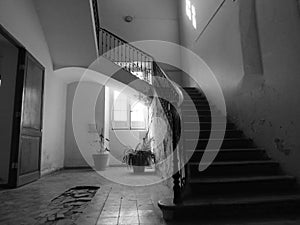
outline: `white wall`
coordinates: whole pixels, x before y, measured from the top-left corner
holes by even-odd
[[[203,0],[199,1],[195,0],[191,0],[191,3],[195,6],[197,14],[196,18],[197,20],[197,29],[194,29],[192,22],[187,18],[185,7],[185,1],[180,1],[180,24],[181,44],[186,47],[192,50],[204,60],[212,70],[215,75],[222,86],[223,90],[226,90],[236,86],[243,77],[242,54],[240,41],[239,24],[239,9],[238,4],[231,1],[227,1],[210,25],[200,38],[198,37],[221,2],[221,0]],[[190,84],[188,80],[184,81],[185,86],[189,86]],[[194,68],[190,68],[191,71]]]
[[[76,167],[88,167],[88,161],[84,158],[84,154],[79,149],[80,144],[76,142],[73,129],[74,129],[72,122],[73,102],[76,90],[78,86],[78,82],[73,82],[67,85],[67,100],[65,131],[65,155],[64,166],[69,168]],[[82,110],[95,109],[95,117],[94,119],[97,125],[99,131],[105,127],[104,121],[105,103],[105,89],[102,89],[98,96],[96,106],[93,107],[93,98],[87,97],[83,103],[87,105],[82,106]],[[93,154],[97,154],[97,146],[99,149],[99,144],[95,142],[95,141],[100,139],[97,133],[89,133],[89,124],[93,124],[93,118],[89,117],[90,116],[84,117],[84,115],[81,119],[84,124],[83,130],[85,131],[83,135],[87,138],[82,139],[86,142],[80,145],[87,149],[82,149],[82,151],[89,151]],[[98,91],[104,86],[96,83],[88,82],[80,82],[80,88],[84,91],[87,96],[97,96]],[[92,115],[94,112],[87,112],[88,115]],[[88,105],[92,107],[85,107]],[[86,97],[85,95],[80,97]]]
[[[116,34],[126,40],[132,42],[132,41],[147,40],[160,40],[178,43],[179,39],[178,24],[177,1],[173,0],[122,0],[99,0],[100,25]],[[124,17],[129,15],[135,17],[131,23],[124,22]]]
[[[261,49],[263,71],[253,74],[246,72],[246,57],[242,54],[253,54],[241,43],[241,32],[247,32],[247,24],[239,17],[241,2],[227,1],[198,41],[197,38],[210,17],[222,0],[190,0],[196,6],[198,27],[195,31],[185,14],[185,1],[181,1],[180,13],[181,37],[182,44],[201,56],[210,67],[216,76],[224,92],[228,111],[230,116],[245,133],[248,137],[253,138],[257,145],[266,149],[272,157],[280,161],[287,171],[300,177],[299,161],[300,157],[300,142],[298,136],[300,129],[300,119],[299,90],[300,80],[299,76],[300,66],[299,62],[300,56],[300,22],[297,1],[291,0],[284,1],[280,0],[256,0],[258,32]],[[184,83],[188,86],[190,82],[187,78]],[[249,29],[253,28],[248,23]]]
[[[63,82],[55,76],[53,72],[52,63],[47,43],[34,6],[31,0],[0,0],[0,22],[20,43],[24,45],[29,52],[46,68],[45,75],[44,115],[43,126],[43,132],[42,155],[41,166],[42,174],[44,174],[63,167],[64,149],[64,129],[65,107],[65,90]]]

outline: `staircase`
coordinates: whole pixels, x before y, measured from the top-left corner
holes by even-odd
[[[174,198],[161,200],[158,204],[162,211],[165,219],[199,219],[212,217],[213,219],[227,217],[235,219],[249,217],[269,217],[290,215],[298,215],[300,210],[300,192],[295,177],[289,176],[282,171],[278,162],[271,160],[263,149],[257,148],[253,142],[245,137],[241,131],[237,130],[234,124],[229,121],[214,107],[210,106],[205,96],[197,88],[185,88],[181,91],[175,83],[171,81],[166,73],[156,62],[152,56],[133,46],[109,31],[100,27],[99,22],[96,23],[99,52],[104,58],[117,65],[125,71],[150,85],[158,95],[164,97],[159,99],[173,132],[172,137],[173,153],[173,170],[177,171],[179,165],[185,164],[180,170],[173,175],[174,185]],[[220,150],[214,149],[207,149],[212,153],[219,152],[213,163],[203,172],[198,172],[198,167],[211,134],[218,135],[226,124],[226,132]],[[97,11],[97,1],[93,0],[95,18],[98,18]],[[182,132],[183,134],[183,146],[177,147]],[[188,157],[188,162],[184,163],[184,157]],[[121,83],[127,79],[120,79]],[[212,117],[215,124],[212,125]]]
[[[282,171],[278,162],[271,160],[263,149],[257,148],[253,142],[245,137],[241,131],[237,130],[234,124],[227,120],[225,136],[220,150],[216,158],[209,168],[203,172],[198,172],[198,167],[208,141],[211,132],[222,132],[219,130],[211,130],[211,118],[215,116],[214,121],[218,123],[218,118],[222,117],[221,113],[217,111],[214,107],[210,108],[209,104],[205,97],[200,91],[195,88],[184,88],[185,95],[185,99],[191,99],[184,101],[181,107],[182,113],[182,120],[184,137],[183,144],[185,155],[190,158],[185,167],[185,185],[181,191],[181,203],[175,205],[172,199],[161,200],[159,204],[165,219],[209,218],[224,217],[234,218],[247,216],[251,218],[256,217],[269,217],[280,216],[288,214],[299,214],[300,208],[300,196],[295,177],[289,176]],[[196,139],[196,150],[189,148]],[[200,133],[196,131],[200,124],[201,129]],[[212,152],[218,150],[208,149]]]

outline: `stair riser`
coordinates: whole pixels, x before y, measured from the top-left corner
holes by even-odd
[[[273,218],[278,220],[281,219],[287,219],[286,215],[295,216],[299,216],[300,200],[295,200],[293,201],[287,201],[265,202],[267,203],[261,202],[254,204],[233,204],[229,205],[225,204],[217,205],[213,204],[201,205],[200,206],[194,205],[179,207],[176,209],[167,210],[162,208],[164,219],[169,220],[171,218],[165,215],[173,215],[172,220],[180,221],[184,221],[193,220],[197,218],[199,220],[206,221],[206,219],[217,221],[225,221],[229,218],[231,222],[233,218],[237,220],[242,219],[243,222],[248,219],[252,220],[256,218],[260,219],[264,218],[269,219]]]
[[[231,183],[227,183],[197,184],[190,184],[190,188],[191,192],[189,195],[193,196],[193,198],[211,194],[215,194],[220,195],[239,193],[240,194],[261,194],[266,192],[269,193],[279,193],[283,191],[290,191],[296,188],[296,184],[294,180],[278,180],[274,181],[260,181],[248,182],[240,183],[242,182]]]
[[[208,116],[215,115],[219,115],[219,113],[217,112],[212,113],[210,110],[203,110],[199,111],[182,111],[182,117],[186,115],[187,116]]]
[[[191,116],[185,115],[187,116],[183,116],[183,120],[187,122],[197,121],[198,122],[211,122],[213,120],[215,122],[219,123],[223,122],[227,122],[227,118],[221,117],[213,117],[213,118],[209,116],[204,116],[206,117],[200,116]]]
[[[237,128],[231,123],[223,124],[225,123],[215,123],[214,126],[214,130],[222,130],[224,128],[228,130],[233,130]],[[199,128],[199,124],[197,124],[193,122],[184,122],[183,124],[184,130],[196,130],[193,128]],[[212,125],[211,123],[207,123],[203,122],[204,123],[200,123],[200,126],[201,130],[211,130]]]
[[[197,178],[206,177],[222,177],[226,176],[230,177],[237,176],[245,176],[254,175],[258,176],[269,175],[276,175],[280,172],[277,164],[258,164],[252,165],[254,164],[246,165],[230,165],[214,166],[213,164],[206,170],[202,172],[198,172],[198,165],[189,165],[191,177]]]
[[[249,151],[229,152],[225,152],[221,150],[220,150],[215,160],[213,161],[217,162],[236,161],[246,161],[253,160],[251,161],[260,160],[265,160],[268,158],[260,151]],[[195,151],[192,156],[191,155],[191,153],[186,153],[188,158],[190,155],[191,157],[189,162],[200,162],[201,158],[202,160],[203,152],[197,152]]]
[[[198,132],[194,131],[186,131],[185,129],[184,133],[184,137],[192,139],[200,138],[204,139],[208,139],[211,135],[212,138],[217,137],[221,137],[222,133],[224,136],[224,132],[218,131],[202,131]],[[225,134],[225,138],[243,138],[242,132],[236,131],[226,131]]]
[[[192,106],[188,105],[184,105],[180,108],[183,110],[191,110],[195,111],[196,114],[196,110],[210,110],[210,106],[207,104],[200,104],[198,105],[190,105]]]
[[[246,139],[236,140],[228,140],[224,139],[222,144],[221,147],[223,149],[237,149],[246,148],[250,148],[254,147],[252,142]],[[193,150],[196,145],[196,149],[200,149],[198,150],[205,149],[207,146],[208,142],[206,141],[198,141],[198,143],[197,144],[196,140],[190,141],[192,140],[186,140],[184,143],[185,150],[186,149],[191,149]],[[217,146],[219,142],[220,141],[215,140],[211,140],[211,144],[212,142],[213,146]]]

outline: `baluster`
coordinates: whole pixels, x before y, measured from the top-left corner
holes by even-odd
[[[133,62],[133,52],[134,48],[131,48],[130,55],[131,71],[132,72],[134,71],[133,67],[134,69]]]
[[[103,57],[105,57],[106,51],[106,34],[107,33],[103,32]]]
[[[112,37],[110,34],[110,43],[109,41],[110,45],[110,60],[113,61],[113,46]]]
[[[106,37],[107,37],[106,40],[106,49],[107,47],[106,51],[107,55],[106,53],[107,57],[108,60],[109,58],[109,34],[107,34]]]
[[[127,59],[127,49],[128,47],[125,43],[125,68],[127,71],[127,62],[128,64]]]
[[[146,72],[147,82],[150,83],[149,69],[149,57],[146,57]]]
[[[134,47],[133,52],[133,69],[136,73],[136,50]]]
[[[118,41],[115,37],[114,42],[115,49],[114,47],[115,57],[115,62],[117,62],[118,55],[117,52],[117,41]]]
[[[131,48],[128,44],[127,58],[128,56],[128,71],[131,72],[131,65],[130,62],[131,64],[130,55],[130,48]]]
[[[101,56],[102,55],[103,47],[102,35],[102,31],[100,28],[99,33],[99,55]]]
[[[114,38],[112,35],[110,39],[111,47],[111,61],[114,62]]]
[[[138,70],[140,73],[141,69],[140,71],[141,67],[140,57],[140,53],[139,51],[137,57],[138,61],[137,59],[138,63]]]
[[[178,171],[172,176],[174,185],[173,187],[174,195],[173,203],[176,204],[182,203],[181,202],[181,197],[180,178],[180,174],[178,166],[178,161],[179,163],[177,152],[176,150],[177,146],[177,129],[180,129],[180,121],[178,121],[177,113],[176,108],[172,105],[170,104],[171,121],[173,133],[173,139],[172,137],[173,144],[172,142],[173,148],[173,172],[176,171]]]
[[[122,43],[119,39],[118,55],[119,53],[119,66],[122,60]]]

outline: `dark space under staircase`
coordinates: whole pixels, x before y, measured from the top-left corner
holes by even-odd
[[[162,210],[165,219],[193,219],[226,217],[227,218],[243,218],[247,217],[252,218],[259,217],[268,218],[285,216],[290,215],[300,215],[300,194],[295,177],[286,175],[281,169],[279,163],[271,160],[263,149],[257,148],[253,142],[245,137],[241,131],[237,130],[234,124],[227,120],[225,135],[221,148],[214,162],[203,172],[198,172],[198,167],[211,132],[221,132],[217,130],[211,130],[211,116],[216,117],[214,121],[218,124],[218,117],[222,116],[215,107],[210,106],[204,95],[197,88],[184,88],[185,95],[185,99],[189,98],[192,100],[185,100],[181,107],[184,138],[183,143],[185,153],[191,157],[185,167],[185,184],[181,192],[181,202],[174,204],[173,199],[167,199],[159,201],[159,206]],[[189,149],[190,141],[194,139],[199,139],[195,150]],[[194,132],[200,126],[200,132]],[[208,151],[217,151],[212,149]]]

